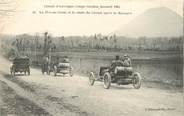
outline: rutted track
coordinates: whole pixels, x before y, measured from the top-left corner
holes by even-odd
[[[0,81],[1,91],[0,89],[1,93],[2,99],[4,103],[3,107],[1,107],[0,112],[1,116],[6,116],[12,114],[10,115],[25,116],[32,116],[30,115],[38,116],[42,115],[46,116],[50,116],[50,114],[46,111],[31,101],[23,97],[22,97],[19,95],[10,87],[3,81]]]
[[[71,104],[66,103],[60,98],[49,96],[48,96],[41,94],[35,92],[35,88],[36,86],[29,84],[17,78],[13,78],[9,75],[8,74],[4,74],[4,77],[6,78],[0,78],[0,82],[4,85],[6,85],[8,89],[5,89],[4,93],[6,93],[11,90],[11,94],[16,94],[14,95],[16,96],[11,99],[9,99],[10,94],[7,95],[6,99],[4,99],[2,100],[6,102],[8,101],[15,100],[15,103],[21,103],[23,104],[18,104],[14,106],[14,110],[13,114],[20,115],[18,114],[29,116],[29,114],[32,115],[38,115],[38,116],[42,115],[47,116],[51,115],[55,116],[66,115],[74,115],[87,116],[88,114],[87,112],[83,111],[82,111],[77,107]],[[20,110],[15,107],[18,106],[22,106],[23,105],[22,109],[23,109],[22,113],[18,111]],[[24,112],[24,108],[25,109],[29,109],[27,114],[26,110]],[[6,86],[2,86],[4,87]],[[4,91],[4,88],[3,89]],[[46,112],[47,111],[49,112]]]

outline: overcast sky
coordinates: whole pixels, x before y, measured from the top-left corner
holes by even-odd
[[[108,34],[112,32],[122,26],[122,25],[127,23],[136,16],[142,13],[150,8],[161,7],[167,7],[176,12],[182,16],[183,14],[183,0],[0,0],[0,33],[11,34],[15,34],[28,33],[35,34],[36,32],[41,33],[48,31],[54,35],[90,35],[96,33]],[[52,14],[48,15],[42,14],[44,15],[36,14],[32,14],[32,11],[36,11],[47,10],[43,6],[48,4],[59,5],[87,5],[85,4],[94,5],[118,5],[122,8],[116,10],[123,12],[132,12],[132,14],[126,15],[118,15],[114,16],[110,15],[70,15]],[[10,9],[9,13],[4,13],[3,9]],[[65,9],[53,9],[51,10],[59,10],[61,11]],[[100,11],[97,9],[93,11]],[[115,9],[113,10],[111,9],[110,11],[115,11]],[[85,10],[90,10],[89,8]],[[108,11],[107,9],[104,10]],[[73,10],[75,9],[70,9]]]

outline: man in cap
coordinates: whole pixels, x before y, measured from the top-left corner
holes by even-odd
[[[111,66],[111,70],[113,70],[114,71],[117,66],[122,66],[123,64],[121,60],[120,59],[119,55],[116,55],[115,60],[112,61]]]
[[[125,54],[123,60],[123,66],[126,67],[131,67],[132,66],[131,59],[127,56],[129,55]]]

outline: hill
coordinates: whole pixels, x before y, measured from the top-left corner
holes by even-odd
[[[136,37],[142,36],[153,37],[168,37],[179,36],[183,35],[183,18],[175,12],[168,8],[164,7],[161,7],[157,8],[153,8],[149,9],[143,13],[136,17],[131,21],[127,24],[118,29],[114,32],[118,35]]]

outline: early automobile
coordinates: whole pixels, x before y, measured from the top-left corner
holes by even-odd
[[[30,59],[29,58],[25,56],[26,57],[18,57],[14,58],[12,63],[10,67],[10,72],[13,78],[15,75],[15,73],[19,72],[22,73],[23,71],[24,74],[28,73],[26,74],[30,75]]]
[[[91,86],[94,85],[95,80],[96,81],[103,81],[104,83],[104,87],[105,89],[109,89],[111,85],[111,83],[115,83],[119,85],[124,85],[133,84],[133,86],[135,89],[139,89],[141,86],[141,77],[140,73],[133,71],[133,68],[131,67],[127,67],[119,66],[114,69],[116,70],[113,70],[109,67],[100,67],[100,71],[99,74],[95,74],[94,72],[90,72],[89,78],[89,82]]]
[[[71,66],[68,58],[57,58],[57,59],[56,63],[53,63],[51,71],[53,71],[55,77],[56,75],[57,77],[57,73],[60,73],[64,75],[68,74],[68,75],[72,77],[73,75],[73,70],[72,66]]]

